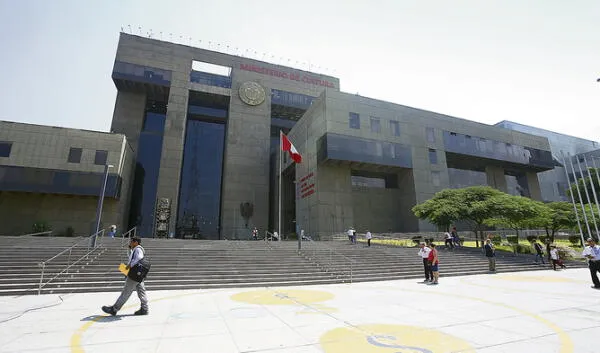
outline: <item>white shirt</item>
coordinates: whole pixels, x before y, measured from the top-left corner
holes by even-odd
[[[559,258],[558,250],[557,249],[553,249],[550,251],[551,259],[556,260],[560,259]]]
[[[452,235],[448,232],[445,233],[446,239],[452,239]]]
[[[372,239],[372,235],[371,232],[368,231],[366,234],[366,239]]]
[[[351,236],[353,235],[353,229],[349,229],[347,233],[350,237]]]
[[[418,255],[422,257],[423,258],[428,258],[431,251],[432,250],[428,247],[426,246],[419,250]]]
[[[595,257],[591,260],[600,260],[600,246],[598,245],[593,246],[595,247],[587,246],[585,247],[581,255],[587,258],[588,255],[594,256]]]
[[[138,244],[133,250],[130,256],[129,263],[130,268],[136,265],[144,256],[144,249],[139,245]]]

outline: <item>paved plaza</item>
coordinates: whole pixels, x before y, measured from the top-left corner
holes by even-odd
[[[588,269],[574,269],[556,272],[546,271],[441,278],[438,286],[422,284],[415,280],[295,287],[173,291],[150,291],[150,316],[132,316],[140,305],[135,293],[120,313],[114,317],[103,314],[100,307],[114,302],[119,293],[102,293],[8,297],[0,297],[0,352],[255,352],[284,353],[324,352],[328,353],[369,352],[435,353],[446,352],[545,352],[598,352],[597,338],[600,333],[600,291],[591,289]]]

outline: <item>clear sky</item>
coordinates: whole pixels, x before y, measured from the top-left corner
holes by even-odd
[[[151,29],[157,38],[179,42],[205,48],[211,41],[211,49],[241,47],[259,59],[273,57],[274,62],[307,69],[302,63],[311,62],[311,68],[339,77],[344,91],[491,124],[505,119],[594,140],[600,140],[600,65],[600,0],[452,0],[409,1],[405,0],[295,0],[169,0],[0,0],[0,120],[6,120],[108,131],[117,91],[110,77],[120,28],[147,35]]]

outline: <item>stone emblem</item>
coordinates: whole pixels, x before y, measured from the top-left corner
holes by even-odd
[[[262,86],[255,82],[249,81],[241,84],[239,91],[239,95],[241,100],[245,103],[252,106],[257,106],[264,102],[266,96],[265,91]]]

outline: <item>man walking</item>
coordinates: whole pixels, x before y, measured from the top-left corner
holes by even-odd
[[[485,256],[487,257],[489,264],[489,271],[491,272],[495,272],[496,270],[496,265],[495,250],[493,245],[491,241],[491,239],[487,239],[484,247],[485,251]]]
[[[368,229],[366,233],[367,246],[370,247],[371,245],[372,234],[371,233]]]
[[[427,283],[433,281],[433,275],[431,266],[428,259],[431,251],[431,249],[424,244],[426,243],[421,242],[420,245],[420,249],[418,253],[418,254],[422,259],[422,260],[424,267],[425,279],[422,283]]]
[[[592,288],[596,289],[600,289],[600,282],[597,275],[597,272],[600,271],[600,246],[598,246],[593,238],[589,238],[587,241],[587,245],[583,251],[582,255],[588,259],[588,265],[590,272],[593,284]]]
[[[536,240],[534,240],[533,244],[536,252],[535,263],[538,264],[539,264],[538,259],[541,260],[541,264],[543,265],[545,264],[544,257],[544,252],[542,244],[541,244]]]
[[[143,280],[140,282],[135,281],[128,276],[126,279],[124,287],[119,297],[113,306],[103,306],[102,309],[105,313],[115,316],[129,298],[133,291],[136,290],[141,303],[141,308],[134,313],[134,315],[148,315],[148,301],[145,287]],[[129,249],[132,249],[128,264],[126,268],[131,271],[131,269],[139,263],[144,257],[145,250],[140,246],[141,240],[139,237],[135,236],[130,239]]]

